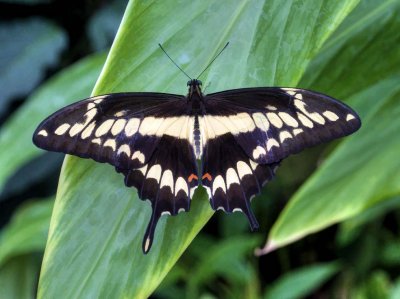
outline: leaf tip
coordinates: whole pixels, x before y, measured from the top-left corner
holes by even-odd
[[[265,255],[275,250],[279,247],[278,244],[271,240],[272,241],[267,241],[267,243],[263,246],[265,247],[260,248],[256,248],[254,251],[254,255],[258,257]]]

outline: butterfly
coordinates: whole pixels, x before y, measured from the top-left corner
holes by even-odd
[[[33,135],[33,143],[42,149],[60,152],[111,164],[118,172],[123,174],[125,185],[136,188],[140,199],[151,201],[152,214],[143,239],[142,250],[146,254],[151,248],[157,223],[161,215],[176,215],[181,212],[187,212],[196,189],[201,185],[206,189],[212,209],[230,213],[238,211],[247,215],[251,230],[256,230],[259,226],[249,204],[254,196],[260,193],[262,187],[273,178],[281,161],[287,157],[309,147],[351,134],[361,127],[360,117],[348,106],[324,94],[304,89],[271,87],[241,88],[203,95],[202,82],[195,78],[187,82],[189,92],[186,96],[165,93],[143,92],[114,93],[91,97],[65,107],[51,115],[40,124]]]

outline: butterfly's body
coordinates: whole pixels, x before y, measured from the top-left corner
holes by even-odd
[[[207,191],[213,210],[221,209],[227,212],[242,211],[248,218],[252,229],[257,229],[258,223],[250,208],[250,201],[273,176],[281,160],[308,147],[350,134],[358,129],[362,123],[356,113],[346,105],[325,95],[303,89],[268,87],[238,89],[203,95],[200,81],[195,79],[188,82],[189,90],[187,96],[158,93],[118,93],[89,98],[66,107],[55,113],[40,124],[34,135],[34,143],[44,149],[62,152],[109,163],[125,176],[125,184],[136,188],[141,199],[149,199],[153,210],[143,243],[143,250],[146,254],[151,246],[157,221],[164,214],[175,215],[182,211],[188,211],[195,189],[201,184]],[[202,168],[196,168],[198,159]]]

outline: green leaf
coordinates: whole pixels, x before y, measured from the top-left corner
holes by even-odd
[[[2,82],[2,86],[0,90],[0,116],[7,107],[7,101],[14,97],[27,95],[40,81],[44,77],[46,69],[56,63],[61,52],[65,47],[67,43],[67,38],[65,34],[61,29],[50,22],[40,18],[33,18],[22,21],[6,22],[0,22],[0,39],[2,42],[2,50],[0,53],[0,82]]]
[[[236,285],[240,285],[243,292],[243,286],[254,278],[254,271],[245,260],[245,257],[251,252],[250,249],[255,247],[260,240],[257,236],[249,236],[243,235],[229,238],[214,245],[209,247],[203,252],[203,256],[197,259],[196,263],[190,267],[190,275],[187,279],[187,298],[197,298],[199,293],[200,287],[209,282],[211,282],[218,276],[222,277],[232,284],[232,287]]]
[[[34,252],[43,252],[45,247],[50,223],[50,219],[54,203],[54,199],[49,199],[47,200],[42,200],[25,204],[16,211],[11,221],[2,231],[0,237],[0,266],[6,262],[11,257]]]
[[[396,5],[388,6],[391,10],[388,18],[383,22],[376,23],[374,18],[365,18],[365,14],[370,15],[372,11],[367,11],[363,14],[355,12],[357,16],[361,15],[364,22],[371,21],[365,30],[359,31],[357,26],[346,30],[356,30],[355,34],[339,32],[332,37],[335,43],[343,45],[328,62],[325,62],[326,68],[318,76],[323,81],[325,77],[332,77],[336,72],[332,65],[345,66],[346,70],[341,73],[344,81],[332,81],[331,85],[345,86],[342,93],[352,95],[348,102],[360,113],[363,124],[361,130],[343,141],[322,165],[294,195],[272,228],[266,245],[260,253],[265,253],[301,238],[335,223],[356,215],[381,201],[392,198],[400,193],[400,161],[397,156],[400,151],[400,109],[398,103],[400,88],[398,83],[400,79],[400,52],[397,47],[400,36],[400,6],[397,2]],[[380,44],[389,51],[382,63],[382,49],[375,44]],[[350,82],[347,78],[353,76],[363,78],[358,82]],[[370,30],[380,33],[371,40]],[[359,56],[365,57],[364,61],[358,61]],[[388,13],[375,6],[384,15]],[[363,56],[365,51],[369,53],[369,58]],[[314,82],[313,86],[319,86]],[[341,39],[345,39],[345,44]]]
[[[375,270],[366,281],[361,284],[361,286],[354,290],[352,294],[351,293],[351,298],[361,299],[368,298],[389,298],[390,292],[390,286],[391,282],[388,274],[381,270]]]
[[[339,268],[338,264],[334,263],[327,264],[317,264],[294,270],[280,277],[271,287],[267,289],[264,295],[264,299],[272,299],[276,298],[283,299],[288,299],[303,298],[310,294],[328,280],[336,273],[338,272]]]
[[[99,74],[105,59],[104,54],[97,54],[79,61],[72,66],[62,71],[40,87],[20,108],[1,128],[0,133],[0,166],[0,194],[5,185],[6,180],[19,168],[30,160],[38,156],[42,151],[35,147],[32,143],[32,136],[36,127],[45,117],[59,109],[69,104],[77,99],[89,96],[91,90]]]
[[[128,6],[104,68],[93,94],[121,91],[162,91],[184,94],[186,79],[159,49],[156,43],[161,42],[170,54],[192,76],[197,76],[227,41],[231,42],[230,47],[223,53],[202,78],[204,85],[213,82],[208,91],[259,85],[295,85],[309,62],[326,39],[358,2],[357,0],[335,3],[331,1],[274,1],[246,2],[198,1],[169,3],[158,1],[131,1]],[[213,214],[204,191],[200,190],[194,197],[190,213],[176,217],[163,218],[158,226],[153,247],[147,256],[142,255],[140,244],[150,216],[150,206],[146,203],[139,201],[135,191],[124,187],[122,176],[114,173],[112,167],[68,156],[64,163],[38,290],[39,298],[55,297],[61,288],[65,289],[64,297],[125,297],[144,298],[151,294],[195,236]],[[62,287],[68,284],[68,290]]]
[[[22,255],[24,256],[14,257],[5,264],[0,267],[0,292],[1,298],[12,299],[34,299],[37,286],[37,279],[39,272],[41,258],[35,255]]]

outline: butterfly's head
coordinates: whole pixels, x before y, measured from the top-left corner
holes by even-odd
[[[202,82],[200,80],[196,79],[192,79],[187,82],[187,86],[189,86],[189,95],[188,95],[190,98],[194,95],[192,94],[197,94],[198,96],[202,96],[201,88],[202,84]]]
[[[187,86],[195,87],[196,86],[200,86],[201,88],[202,84],[202,81],[201,81],[197,79],[192,79],[187,82]]]

